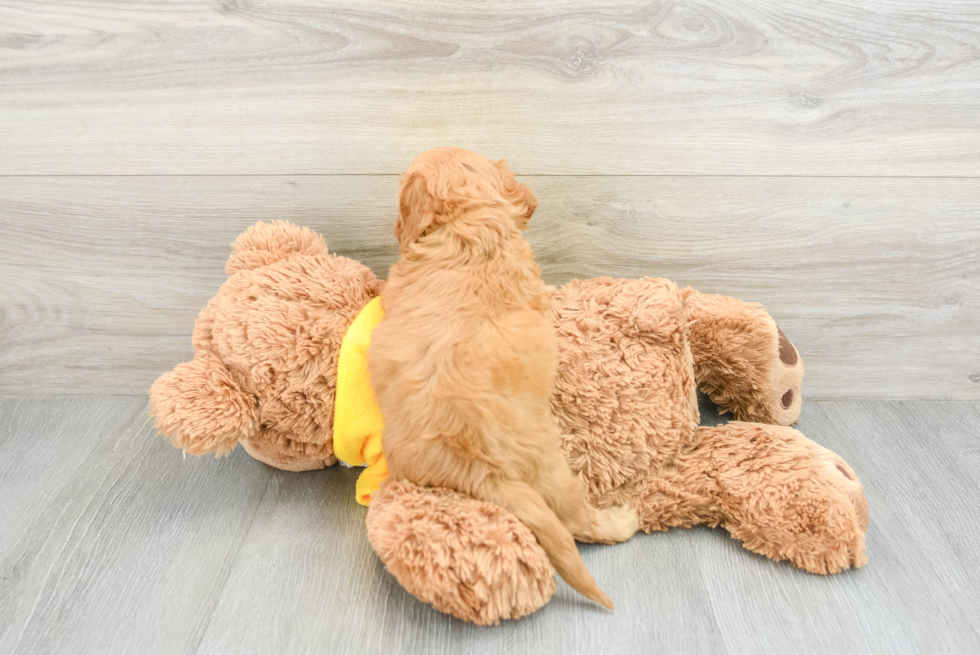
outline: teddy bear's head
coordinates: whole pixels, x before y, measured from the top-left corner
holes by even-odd
[[[329,254],[324,239],[312,231],[281,222],[255,224],[236,240],[225,270],[230,277],[198,317],[193,334],[194,358],[159,377],[150,390],[150,408],[158,430],[189,454],[228,454],[240,441],[251,455],[276,467],[291,470],[322,468],[335,462],[332,446],[332,427],[339,347],[347,329],[362,307],[379,294],[382,284],[368,268],[350,259]]]

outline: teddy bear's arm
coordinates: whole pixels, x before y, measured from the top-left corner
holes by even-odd
[[[765,310],[759,305],[720,295],[706,294],[692,290],[687,300],[691,322],[689,334],[697,384],[719,407],[720,412],[729,413],[739,420],[786,425],[796,423],[802,403],[800,388],[804,372],[804,365],[796,349]]]

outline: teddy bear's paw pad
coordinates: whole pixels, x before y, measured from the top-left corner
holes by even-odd
[[[796,422],[799,416],[802,405],[801,385],[804,373],[804,366],[797,350],[781,329],[777,328],[778,338],[778,361],[773,363],[770,378],[770,391],[767,399],[770,406],[773,422],[778,425],[790,425]]]
[[[582,534],[576,534],[575,538],[580,541],[591,543],[613,544],[628,541],[639,528],[639,516],[636,509],[628,505],[597,509],[592,525]]]
[[[493,504],[476,500],[453,490],[419,487],[407,481],[395,481],[388,479],[372,497],[367,518],[368,540],[388,569],[410,593],[438,610],[477,624],[492,625],[504,620],[521,618],[543,606],[556,591],[555,570],[530,530],[512,514]]]
[[[777,327],[779,339],[779,357],[781,362],[788,367],[793,367],[799,362],[799,355],[795,348],[783,331]]]
[[[863,486],[853,469],[840,457],[832,452],[830,457],[824,460],[828,470],[828,476],[837,482],[840,489],[845,495],[853,506],[857,521],[862,532],[866,531],[870,522],[870,514]]]

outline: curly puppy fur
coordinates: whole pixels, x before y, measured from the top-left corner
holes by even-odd
[[[583,595],[611,608],[611,601],[591,577],[572,539],[610,543],[627,539],[637,530],[637,515],[631,508],[617,507],[599,511],[587,503],[583,484],[572,474],[562,454],[560,436],[550,408],[558,360],[557,345],[551,321],[550,293],[542,281],[530,247],[520,234],[537,205],[532,191],[516,181],[507,166],[462,149],[440,148],[419,155],[402,179],[400,213],[395,232],[401,246],[401,258],[391,271],[382,299],[386,317],[375,330],[369,352],[370,372],[384,422],[383,446],[392,478],[431,487],[447,487],[510,510],[532,530],[562,578]]]

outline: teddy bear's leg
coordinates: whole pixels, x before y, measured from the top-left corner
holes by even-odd
[[[150,414],[154,417],[157,430],[172,441],[173,445],[192,455],[211,453],[223,455],[231,451],[240,439],[246,439],[258,429],[255,399],[238,385],[222,362],[210,350],[199,350],[191,361],[181,364],[158,378],[150,389]]]
[[[682,455],[677,466],[678,474],[686,479],[693,496],[712,499],[706,523],[722,525],[748,549],[776,560],[788,560],[796,566],[815,573],[834,573],[852,566],[859,567],[866,563],[864,541],[869,519],[868,507],[861,482],[842,458],[788,427],[730,421],[725,425],[698,428],[693,448]]]
[[[367,538],[391,574],[413,595],[443,612],[480,625],[494,625],[505,619],[515,619],[528,615],[546,604],[556,590],[555,571],[531,531],[511,513],[493,504],[476,500],[452,490],[419,487],[407,481],[393,481],[388,479],[372,497],[367,516]]]
[[[690,341],[698,386],[716,403],[722,413],[730,413],[738,420],[787,425],[796,423],[802,404],[800,389],[804,373],[804,366],[797,350],[764,309],[758,305],[719,295],[705,294],[692,290],[688,298],[689,316],[692,320],[690,328]]]

